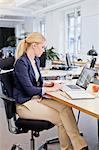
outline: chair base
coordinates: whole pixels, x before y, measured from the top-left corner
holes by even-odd
[[[58,138],[54,138],[56,139],[52,139],[45,142],[47,143],[45,143],[38,148],[38,150],[43,150],[41,149],[48,150],[48,144],[50,144],[59,143],[59,139]]]

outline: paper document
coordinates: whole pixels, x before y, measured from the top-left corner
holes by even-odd
[[[68,96],[69,97],[74,100],[79,99],[94,99],[95,97],[95,96],[91,94],[86,91],[82,90],[83,91],[65,91],[65,92]]]

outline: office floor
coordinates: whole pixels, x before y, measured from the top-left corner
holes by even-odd
[[[0,99],[0,150],[11,150],[11,146],[13,143],[18,144],[20,143],[24,149],[24,150],[28,150],[30,149],[29,146],[30,133],[18,135],[14,135],[9,132],[8,130],[7,123],[5,115],[4,108],[2,101]],[[83,132],[84,135],[87,141],[90,148],[90,150],[99,150],[98,140],[97,135],[97,119],[94,118],[90,116],[83,113],[81,113],[79,124],[79,128],[81,132]],[[39,138],[36,138],[36,147],[41,144],[45,142],[46,139],[50,139],[56,137],[57,137],[57,130],[55,126],[54,128],[47,131],[44,131],[41,133]],[[59,144],[53,144],[48,146],[49,150],[60,150],[59,148]],[[78,111],[74,110],[75,114],[76,117],[78,112]],[[35,149],[37,150],[37,148]]]

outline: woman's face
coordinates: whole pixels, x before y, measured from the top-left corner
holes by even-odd
[[[44,46],[45,48],[45,42],[43,43],[35,43],[35,45],[34,52],[36,57],[40,57],[43,53],[45,51]]]

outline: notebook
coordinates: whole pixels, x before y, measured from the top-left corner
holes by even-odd
[[[85,90],[77,91],[67,91],[65,90],[61,95],[70,99],[74,100],[78,100],[81,99],[79,100],[86,99],[93,99],[96,97],[90,93],[87,93],[89,92]]]
[[[76,80],[76,85],[71,84],[67,85],[64,85],[62,89],[62,91],[63,91],[72,99],[83,99],[90,98],[88,99],[92,98],[96,98],[91,94],[87,92],[89,91],[86,91],[86,89],[90,82],[92,78],[93,78],[96,71],[95,69],[84,67],[77,81]]]

